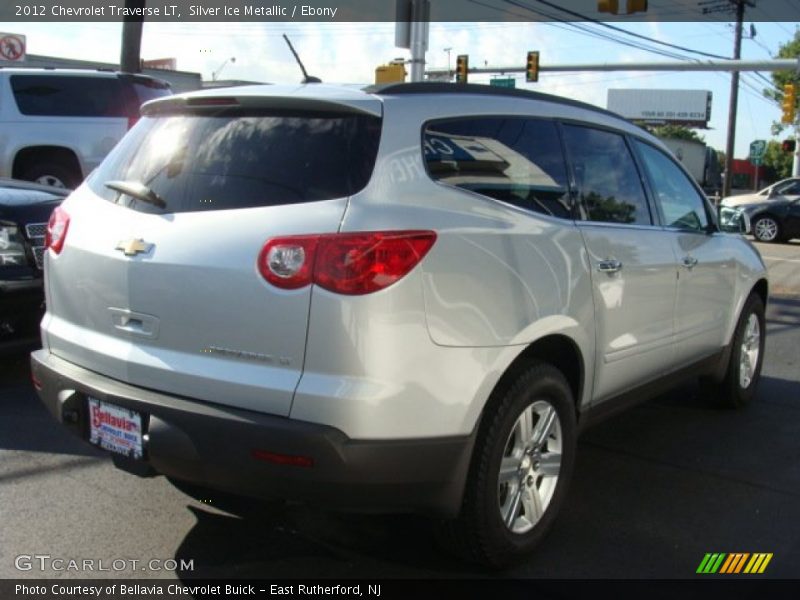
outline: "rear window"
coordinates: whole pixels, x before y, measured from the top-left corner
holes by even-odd
[[[369,180],[374,166],[380,134],[381,120],[373,116],[309,113],[264,113],[231,114],[213,115],[192,114],[145,117],[128,133],[90,178],[88,184],[93,191],[107,200],[120,203],[142,212],[184,212],[244,208],[309,202],[350,196],[364,188]],[[104,184],[110,181],[133,182],[146,185],[167,204],[163,209],[108,188]]]
[[[59,76],[37,75],[11,75],[10,80],[12,89],[17,106],[22,114],[34,116],[93,117],[117,117],[128,116],[121,82],[116,78],[106,77]]]

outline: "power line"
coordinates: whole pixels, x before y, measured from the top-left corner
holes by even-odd
[[[641,43],[620,39],[619,37],[596,30],[582,24],[576,23],[560,17],[523,4],[515,0],[503,0],[504,2],[545,17],[558,23],[545,22],[546,25],[562,28],[565,26],[572,28],[572,30],[601,39],[670,58],[681,60],[695,60],[682,55],[649,47]]]
[[[536,0],[537,2],[584,20],[587,20],[612,30],[620,32],[630,36],[645,40],[649,42],[691,53],[712,58],[716,58],[727,59],[728,57],[692,49],[682,46],[662,41],[651,37],[628,31],[623,28],[619,27],[594,19],[573,11],[556,5],[546,0]]]

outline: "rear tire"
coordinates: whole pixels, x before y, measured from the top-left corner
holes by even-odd
[[[765,338],[765,314],[763,301],[757,294],[751,294],[745,303],[741,313],[733,336],[730,356],[725,375],[722,381],[717,383],[704,378],[701,389],[716,404],[724,408],[739,409],[749,404],[753,397],[759,380],[763,361]]]
[[[442,532],[452,548],[466,560],[490,567],[499,568],[521,559],[535,547],[546,534],[562,504],[574,466],[576,439],[574,402],[570,388],[562,373],[549,364],[535,363],[522,373],[498,401],[490,403],[479,431],[460,514],[456,519],[442,524]]]

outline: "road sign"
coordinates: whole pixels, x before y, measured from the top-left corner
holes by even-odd
[[[25,60],[26,46],[26,39],[24,35],[4,33],[0,33],[0,61],[5,61],[20,62]]]
[[[507,88],[515,88],[516,79],[512,77],[501,78],[495,77],[490,80],[490,84],[491,86]]]
[[[763,163],[763,156],[761,157],[751,157],[750,160],[751,164],[752,164],[757,167],[762,165]]]
[[[750,144],[749,153],[749,157],[754,164],[757,164],[752,160],[757,159],[761,159],[765,155],[766,151],[767,144],[765,140],[755,140]]]

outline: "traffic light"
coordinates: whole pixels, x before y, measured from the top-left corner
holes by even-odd
[[[527,53],[526,72],[526,82],[538,82],[539,64],[539,59],[540,55],[539,51],[530,51]]]
[[[404,82],[407,74],[402,61],[395,61],[388,64],[378,66],[375,71],[375,84],[385,84],[397,82]]]
[[[598,0],[598,12],[607,13],[618,14],[619,7],[618,4],[618,0]]]
[[[796,141],[792,139],[787,139],[782,142],[782,152],[792,153],[796,150]]]
[[[604,13],[619,14],[619,0],[598,0],[597,6],[598,12]],[[625,14],[631,14],[639,12],[646,12],[648,8],[648,4],[647,0],[626,0],[626,7]]]
[[[469,68],[468,63],[468,55],[458,55],[456,63],[456,72],[455,74],[457,83],[467,83],[468,79],[468,72]]]
[[[790,124],[794,122],[796,111],[796,86],[792,83],[788,83],[783,86],[782,117],[781,122],[785,124]]]
[[[647,12],[648,6],[647,0],[627,0],[626,7],[626,14],[631,14],[639,12]]]

